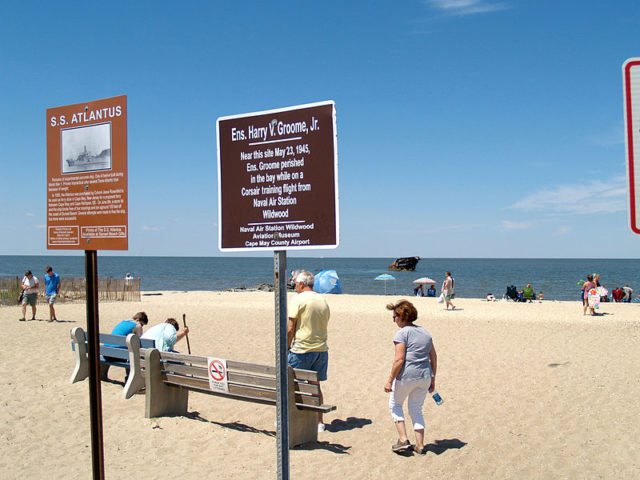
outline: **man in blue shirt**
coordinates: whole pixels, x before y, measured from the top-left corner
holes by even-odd
[[[49,306],[50,316],[49,322],[57,321],[54,305],[56,301],[60,288],[61,281],[59,275],[53,272],[52,266],[46,266],[46,275],[44,276],[46,289],[45,294],[48,301]]]

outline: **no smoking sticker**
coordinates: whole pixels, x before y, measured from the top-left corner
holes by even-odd
[[[208,372],[210,388],[213,391],[229,392],[228,387],[227,366],[226,359],[223,359],[208,357]]]

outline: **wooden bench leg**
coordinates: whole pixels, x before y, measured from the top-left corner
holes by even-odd
[[[83,329],[79,327],[75,327],[71,331],[70,337],[75,344],[76,362],[75,367],[70,379],[71,383],[75,383],[83,380],[88,377],[88,363],[87,348]]]
[[[123,392],[123,398],[128,399],[130,398],[143,388],[145,387],[145,378],[141,370],[140,343],[139,337],[135,334],[129,334],[126,341],[129,354],[129,361],[131,368],[127,370],[128,376]]]
[[[288,368],[288,388],[289,410],[289,446],[293,447],[310,442],[317,442],[318,413],[312,410],[306,410],[298,408],[295,403],[295,386],[293,369],[290,365]]]
[[[167,385],[163,382],[161,370],[160,354],[157,349],[150,349],[147,354],[145,375],[146,379],[145,406],[145,417],[150,418],[175,415],[183,415],[187,413],[188,409],[188,390],[185,388]]]

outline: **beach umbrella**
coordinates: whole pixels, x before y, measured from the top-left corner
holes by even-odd
[[[417,279],[412,282],[413,284],[426,285],[435,285],[436,283],[437,282],[432,279],[427,277],[422,277],[418,279]]]
[[[387,290],[386,285],[387,281],[391,280],[395,280],[395,277],[389,274],[381,274],[376,277],[375,280],[381,280],[385,282],[384,284],[385,286],[385,295],[387,294]]]

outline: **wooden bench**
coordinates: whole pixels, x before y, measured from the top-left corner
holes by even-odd
[[[165,352],[150,348],[146,353],[146,372],[146,399],[145,417],[149,418],[172,415],[183,415],[187,413],[188,405],[188,393],[191,391],[256,403],[275,405],[277,393],[276,388],[276,368],[271,366],[227,360],[228,393],[210,390],[207,367],[208,357]],[[317,372],[289,367],[288,387],[289,415],[289,443],[291,447],[305,443],[317,441],[318,412],[326,413],[335,410],[335,406],[321,404]]]
[[[126,400],[145,387],[145,379],[141,366],[141,347],[145,349],[151,349],[155,347],[155,340],[149,339],[141,339],[135,334],[124,336],[100,333],[99,337],[100,359],[100,376],[102,380],[107,380],[110,366],[124,368],[128,375],[123,392],[123,396]],[[70,381],[74,383],[81,381],[88,377],[89,366],[88,359],[87,333],[79,326],[71,330],[72,349],[75,353],[76,363]]]

